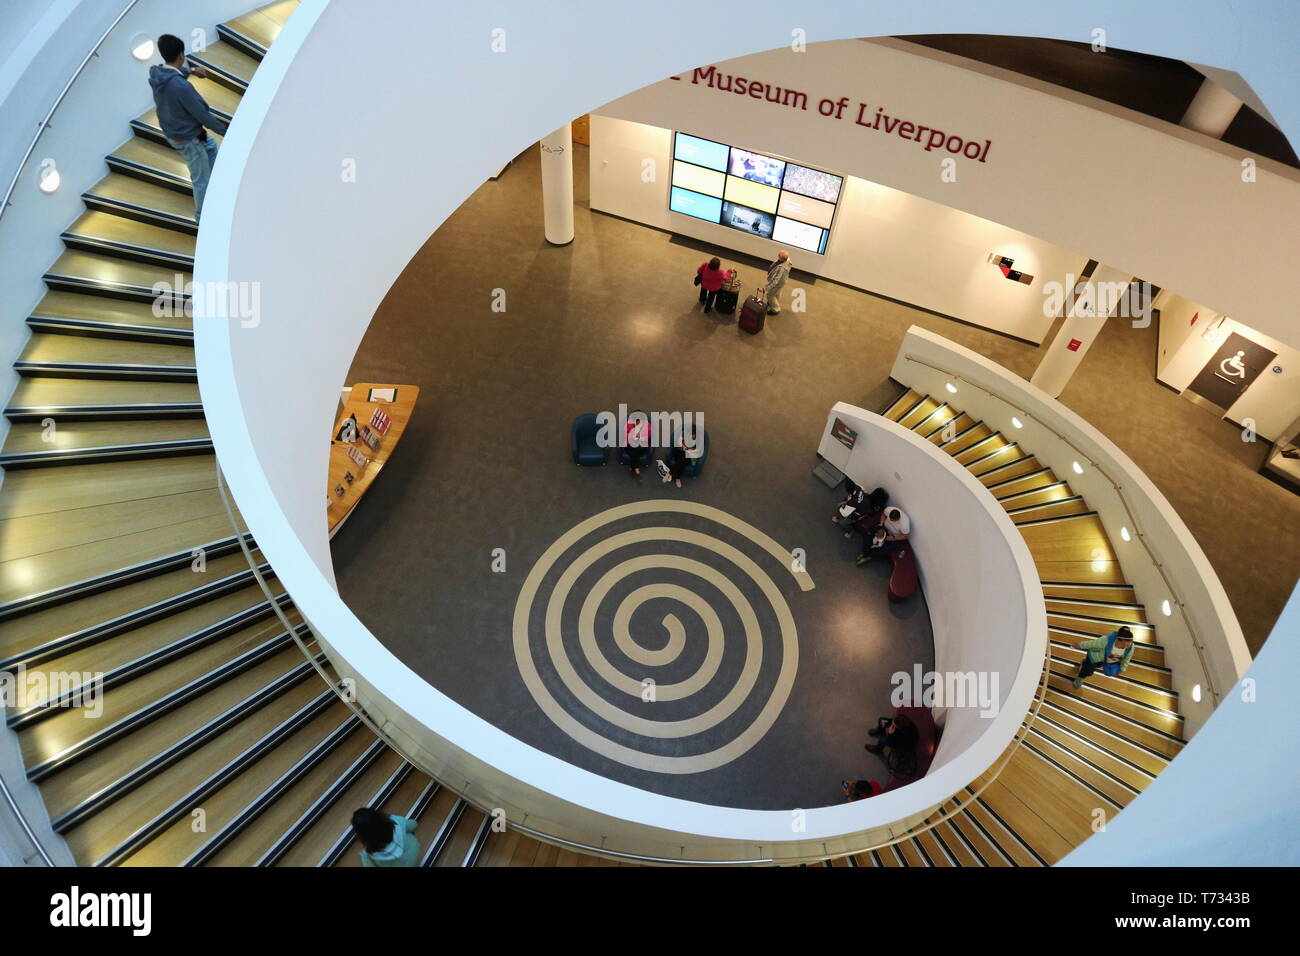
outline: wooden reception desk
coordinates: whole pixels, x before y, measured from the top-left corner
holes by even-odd
[[[330,537],[335,534],[380,473],[403,435],[419,394],[418,386],[357,383],[352,388],[331,435],[327,515]],[[378,441],[374,448],[367,437]]]

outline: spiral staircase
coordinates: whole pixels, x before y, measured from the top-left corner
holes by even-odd
[[[311,636],[246,530],[235,533],[216,485],[216,463],[199,396],[191,327],[184,308],[197,231],[187,169],[149,111],[130,122],[131,136],[106,158],[108,173],[83,195],[86,211],[61,234],[65,250],[43,276],[48,292],[29,317],[30,339],[14,366],[22,380],[4,409],[12,427],[0,453],[0,670],[50,678],[46,692],[5,713],[54,827],[81,865],[359,865],[347,818],[362,804],[419,820],[424,866],[621,865],[490,826],[491,816],[415,768],[371,733],[306,659],[276,610],[310,643]],[[1010,513],[1037,560],[1049,611],[1051,657],[1038,711],[996,779],[973,782],[906,841],[826,865],[915,866],[1049,865],[1091,835],[1096,808],[1109,817],[1136,796],[1183,744],[1177,702],[1154,630],[1124,579],[1096,516],[1068,486],[1018,445],[945,404],[908,391],[886,414],[927,437],[971,470]],[[217,114],[229,119],[297,0],[281,0],[220,25],[219,41],[192,56],[211,76],[192,81]],[[1123,678],[1094,677],[1081,691],[1070,687],[1076,641],[1124,623],[1140,641],[1134,664]],[[78,705],[89,686],[58,675],[102,676],[102,716],[90,720]],[[261,590],[242,553],[241,537],[272,584],[273,599]],[[174,289],[169,299],[154,292],[157,282]]]

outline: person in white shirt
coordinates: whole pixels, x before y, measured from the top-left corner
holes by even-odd
[[[910,520],[900,508],[890,507],[885,510],[880,525],[865,543],[864,552],[855,560],[858,566],[864,565],[878,555],[886,555],[892,550],[899,548],[910,536]]]

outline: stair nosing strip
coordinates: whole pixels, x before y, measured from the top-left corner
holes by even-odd
[[[81,244],[69,247],[92,252],[125,252],[145,257],[161,265],[168,266],[178,265],[192,270],[195,256],[142,246],[118,240],[112,240],[75,232],[70,229],[62,233],[60,238],[65,244],[74,243]]]
[[[183,231],[192,235],[197,235],[197,224],[196,220],[153,207],[111,197],[95,192],[91,189],[84,193],[81,198],[87,207],[96,211],[108,212],[110,207],[115,210],[126,210],[147,216],[161,223],[184,227]]]
[[[490,814],[485,814],[476,831],[470,845],[465,854],[460,865],[461,868],[471,868],[475,866],[483,850],[490,835],[493,818]]]
[[[252,866],[259,867],[275,866],[298,842],[309,829],[345,795],[347,791],[389,748],[383,740],[376,738],[303,812],[286,830],[257,860]]]
[[[1057,720],[1047,715],[1042,714],[1041,709],[1035,717],[1035,724],[1040,719],[1054,727],[1060,732],[1077,741],[1082,745],[1096,750],[1125,765],[1153,781],[1156,779],[1157,774],[1147,770],[1118,754],[1106,749],[1096,742],[1092,741],[1062,724]],[[1128,744],[1139,746],[1115,733],[1107,731],[1108,735]],[[1133,788],[1131,784],[1124,784],[1137,793],[1142,791]],[[1098,766],[1097,769],[1112,776],[1109,772]],[[1039,731],[1034,731],[1043,736],[1048,736]],[[1162,758],[1167,765],[1169,758]],[[1057,742],[1053,741],[1058,746],[1065,746]],[[1044,704],[1049,703],[1044,700]],[[1099,729],[1104,731],[1104,727]]]
[[[124,840],[93,864],[98,867],[113,866],[136,852],[182,816],[197,802],[218,791],[227,783],[325,711],[338,699],[332,688],[328,688],[226,763],[219,769],[137,829]],[[282,681],[300,671],[304,678],[314,672],[310,662],[304,661],[276,681]]]
[[[1095,788],[1092,784],[1084,780],[1071,770],[1041,751],[1030,741],[1027,734],[1022,740],[1022,749],[1026,750],[1041,760],[1045,761],[1096,797],[1110,804],[1117,813],[1123,810],[1124,806]],[[1134,792],[1133,796],[1140,795],[1140,792]],[[1099,772],[1106,773],[1098,768]],[[1125,785],[1126,789],[1132,789]],[[1116,814],[1110,814],[1112,818]]]
[[[1025,480],[1048,473],[1053,470],[1049,467],[1044,468],[998,482],[991,485],[985,486],[989,491],[1019,481]],[[1027,490],[1024,494],[1045,490],[1056,485],[1059,482],[1049,482],[1048,484],[1037,488]],[[998,498],[999,501],[1008,500],[1015,496],[1007,496],[1004,498]]]
[[[208,672],[164,695],[157,700],[126,715],[108,726],[27,769],[27,776],[30,781],[37,783],[98,752],[112,743],[194,700],[212,688],[263,662],[292,644],[292,638],[285,632],[267,640]]]
[[[204,865],[223,849],[250,825],[271,808],[278,799],[332,753],[363,725],[359,717],[349,711],[348,716],[300,758],[180,864],[186,868]]]
[[[420,861],[420,867],[431,867],[445,849],[455,828],[469,805],[463,798],[457,796],[457,800],[446,816]]]
[[[69,329],[110,331],[115,333],[122,332],[128,335],[137,335],[171,339],[183,339],[184,343],[167,343],[171,344],[185,344],[193,341],[193,330],[189,329],[139,325],[100,320],[36,315],[29,315],[26,321],[29,326],[36,328],[57,330],[48,334],[59,334],[58,330]]]
[[[973,802],[977,804],[996,821],[1001,828],[1027,853],[1041,865],[1045,867],[1049,866],[1046,860],[1013,829],[1008,825],[984,799],[982,795],[973,795]],[[997,846],[997,840],[989,835],[990,840]]]
[[[136,563],[106,574],[80,580],[0,605],[0,622],[41,609],[95,594],[114,587],[178,569],[191,563],[197,551],[208,557],[219,557],[239,548],[241,538],[255,548],[251,532],[242,533],[208,542],[196,547]]]
[[[1160,753],[1147,745],[1123,735],[1116,731],[1106,727],[1088,717],[1077,714],[1044,697],[1041,705],[1050,707],[1054,710],[1068,715],[1072,718],[1086,723],[1107,735],[1143,751],[1167,765],[1173,758]],[[1120,719],[1128,721],[1138,727],[1146,727],[1121,716],[1105,711]],[[1049,721],[1058,726],[1063,726],[1059,720],[1048,717]],[[1081,701],[1095,710],[1103,710],[1085,701]],[[1151,771],[1142,771],[1147,773]]]
[[[162,751],[103,787],[52,821],[52,826],[59,834],[65,834],[99,811],[115,802],[198,750],[208,742],[290,690],[315,673],[309,662],[304,661],[246,697]],[[333,698],[333,691],[328,691],[317,699]]]

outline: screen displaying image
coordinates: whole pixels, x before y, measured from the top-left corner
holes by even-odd
[[[734,176],[779,188],[782,184],[782,179],[786,164],[780,160],[732,147],[730,153],[730,167],[728,171]]]
[[[729,201],[740,205],[747,206],[771,213],[776,213],[781,190],[734,176],[727,176],[724,198]]]
[[[723,204],[721,199],[704,195],[675,186],[671,188],[670,209],[676,212],[716,223],[720,220]]]
[[[721,198],[723,194],[725,177],[722,172],[679,161],[673,164],[672,184],[681,188]]]
[[[784,180],[781,185],[783,189],[830,203],[837,203],[844,178],[835,175],[791,163],[787,165]]]
[[[721,223],[735,229],[765,238],[772,238],[776,218],[770,213],[724,201],[722,205]]]
[[[826,228],[830,228],[835,209],[833,204],[787,192],[782,190],[779,208],[775,211],[782,216]]]
[[[775,241],[819,254],[824,253],[826,231],[821,228],[778,216],[771,236]]]
[[[677,133],[675,139],[674,158],[697,165],[725,172],[728,164],[729,146],[686,134]]]

